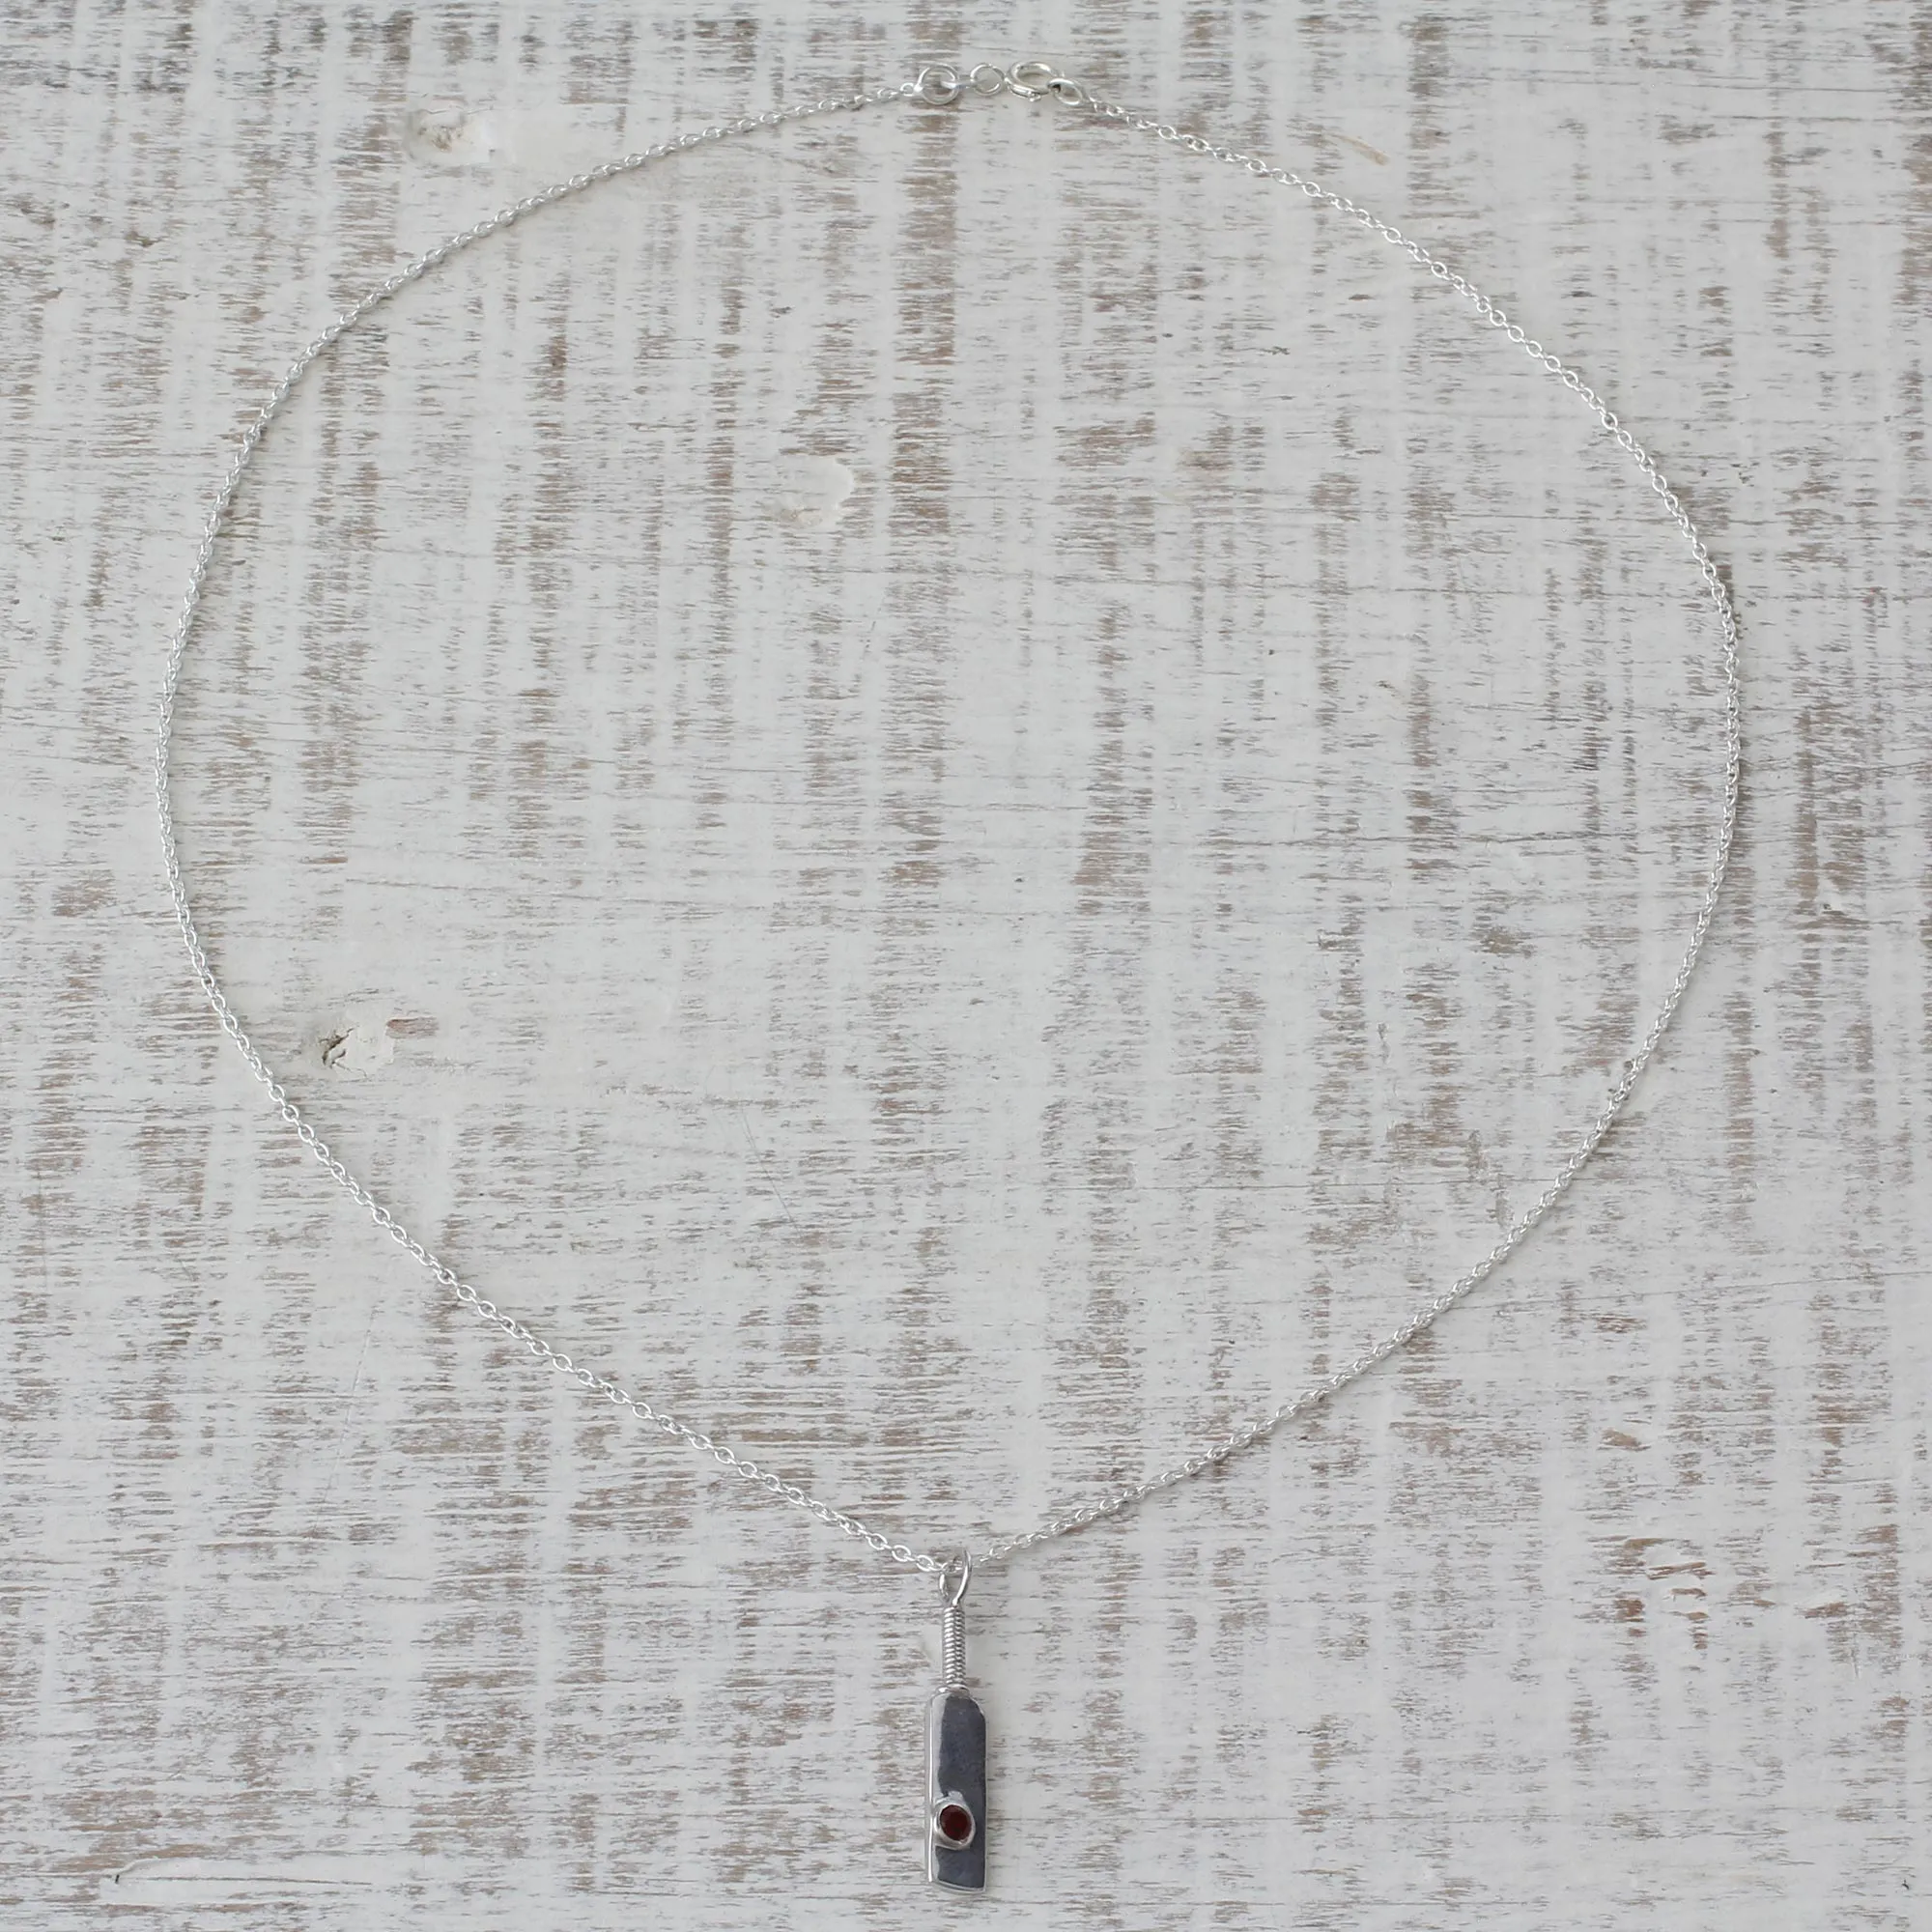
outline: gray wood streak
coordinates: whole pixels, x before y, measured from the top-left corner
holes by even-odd
[[[1750,675],[1748,804],[1733,895],[1657,1077],[1563,1211],[1477,1303],[1317,1422],[1163,1504],[981,1582],[972,1655],[991,1731],[1001,1926],[1918,1926],[1927,1911],[1928,1006],[1925,313],[1932,287],[1932,42],[1882,0],[1401,12],[1132,5],[1009,11],[782,6],[761,18],[480,1],[437,8],[14,8],[1,39],[5,584],[7,1252],[0,1897],[20,1925],[819,1925],[921,1923],[921,1719],[936,1666],[932,1595],[527,1372],[412,1275],[285,1141],[184,984],[147,823],[146,738],[166,619],[224,443],[296,342],[409,251],[521,191],[677,127],[903,70],[912,50],[1058,54],[1121,96],[1281,153],[1415,230],[1580,364],[1660,454],[1738,583]],[[183,710],[181,801],[190,871],[240,1011],[343,1151],[473,1277],[570,1348],[922,1544],[1007,1530],[1173,1454],[1343,1357],[1478,1254],[1584,1121],[1668,977],[1710,836],[1716,740],[1711,651],[1679,554],[1557,393],[1341,224],[1190,162],[1004,101],[822,125],[616,185],[458,263],[323,370],[269,450],[214,583]]]

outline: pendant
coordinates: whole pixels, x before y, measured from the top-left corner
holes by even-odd
[[[963,1554],[941,1574],[943,1685],[929,1702],[927,1717],[927,1763],[928,1771],[926,1873],[930,1882],[952,1889],[981,1891],[985,1886],[986,1727],[983,1714],[966,1685],[963,1600],[971,1576],[970,1557]]]

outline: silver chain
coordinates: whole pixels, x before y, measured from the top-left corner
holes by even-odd
[[[897,101],[943,107],[969,94],[1046,99],[1289,188],[1360,225],[1437,281],[1573,393],[1654,493],[1688,546],[1717,621],[1723,681],[1724,794],[1704,888],[1677,970],[1637,1051],[1628,1060],[1596,1117],[1542,1192],[1516,1215],[1492,1250],[1396,1328],[1323,1379],[1168,1467],[970,1554],[981,1568],[1121,1512],[1210,1468],[1327,1401],[1429,1329],[1500,1266],[1561,1198],[1618,1118],[1679,1007],[1713,921],[1733,845],[1739,800],[1741,699],[1735,615],[1727,588],[1685,506],[1646,449],[1579,375],[1429,249],[1352,201],[1289,169],[1103,100],[1043,61],[1007,67],[928,65],[912,80],[741,118],[695,130],[544,188],[432,246],[329,322],[296,355],[248,424],[213,501],[170,639],[156,739],[155,784],[161,845],[175,917],[196,980],[213,1014],[296,1137],[372,1220],[464,1306],[584,1389],[715,1461],[724,1470],[902,1565],[939,1577],[961,1560],[916,1548],[830,1504],[668,1413],[611,1378],[577,1363],[473,1287],[408,1229],[334,1153],[251,1042],[210,963],[182,874],[170,787],[171,737],[183,666],[216,545],[256,450],[304,375],[341,337],[403,290],[458,252],[548,206],[685,150],[824,115]]]

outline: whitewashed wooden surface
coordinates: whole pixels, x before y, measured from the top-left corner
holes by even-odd
[[[1412,9],[853,5],[689,15],[557,0],[396,9],[261,4],[13,7],[0,36],[7,946],[0,952],[8,1324],[0,1641],[0,1905],[9,1926],[862,1927],[1805,1927],[1932,1925],[1927,1707],[1932,774],[1923,397],[1932,265],[1932,40],[1890,0]],[[287,1142],[186,985],[158,878],[144,759],[166,619],[228,440],[296,342],[412,250],[522,191],[669,130],[958,54],[1053,54],[1122,98],[1272,150],[1413,228],[1578,362],[1660,453],[1737,582],[1749,675],[1747,812],[1709,963],[1630,1122],[1505,1276],[1408,1357],[1220,1477],[981,1581],[973,1654],[996,1742],[995,1897],[969,1908],[918,1880],[921,1708],[935,1666],[929,1586],[722,1484],[513,1359],[410,1270]],[[1668,535],[1548,385],[1341,224],[1192,163],[1008,101],[828,123],[615,185],[465,259],[324,371],[270,447],[212,589],[179,735],[186,856],[237,1007],[327,1132],[452,1260],[558,1340],[841,1501],[929,1546],[1025,1525],[1303,1383],[1471,1261],[1562,1154],[1668,978],[1711,826],[1717,736],[1710,639]]]

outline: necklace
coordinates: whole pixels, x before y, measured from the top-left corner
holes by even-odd
[[[246,427],[212,504],[171,637],[159,708],[154,773],[161,845],[176,922],[196,980],[214,1016],[292,1133],[384,1234],[465,1307],[586,1392],[713,1461],[719,1470],[838,1531],[869,1551],[938,1581],[944,1675],[927,1710],[927,1805],[923,1829],[927,1878],[951,1889],[982,1890],[987,1873],[986,1724],[967,1682],[964,1604],[975,1570],[1008,1563],[1017,1554],[1130,1509],[1227,1461],[1330,1399],[1410,1343],[1493,1274],[1548,1213],[1617,1121],[1679,1007],[1715,915],[1733,842],[1739,798],[1741,698],[1735,615],[1726,586],[1683,503],[1643,445],[1580,376],[1429,249],[1351,201],[1289,169],[1107,102],[1047,63],[1028,60],[1009,68],[932,65],[901,83],[775,110],[693,131],[552,185],[437,243],[335,317],[295,357]],[[824,115],[895,102],[935,109],[996,97],[1058,105],[1101,128],[1148,137],[1249,174],[1265,187],[1286,187],[1395,249],[1486,327],[1497,331],[1567,390],[1627,460],[1687,546],[1714,621],[1722,688],[1722,794],[1702,890],[1674,975],[1641,1039],[1562,1164],[1484,1256],[1364,1351],[1326,1377],[1169,1465],[980,1548],[947,1553],[920,1548],[822,1499],[558,1349],[480,1292],[406,1227],[337,1155],[251,1042],[211,965],[183,876],[170,790],[170,751],[177,696],[205,582],[239,489],[265,436],[306,373],[369,314],[459,251],[552,205],[679,152]]]

